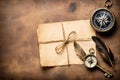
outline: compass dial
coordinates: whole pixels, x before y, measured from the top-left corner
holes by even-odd
[[[94,68],[96,66],[97,62],[97,60],[95,56],[93,55],[87,55],[85,58],[85,59],[84,63],[86,67],[90,68]]]
[[[90,21],[93,28],[98,31],[101,32],[105,32],[110,30],[110,28],[111,30],[114,25],[115,21],[114,14],[113,16],[112,12],[109,12],[111,11],[105,8],[101,8],[97,10],[93,13],[93,14]]]

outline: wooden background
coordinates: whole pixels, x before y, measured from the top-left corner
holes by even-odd
[[[93,71],[91,71],[84,67],[84,65],[75,65],[59,67],[49,68],[42,68],[40,67],[38,50],[37,35],[36,31],[37,29],[37,25],[41,23],[57,22],[62,21],[71,21],[76,20],[89,19],[93,11],[98,8],[103,7],[104,7],[104,1],[106,0],[0,0],[0,80],[9,80],[7,79],[14,80],[42,80],[46,79],[53,80],[100,80],[106,80],[106,79],[101,71],[97,70]],[[116,22],[115,26],[116,28],[109,34],[105,34],[107,35],[97,33],[97,36],[99,36],[107,42],[113,53],[115,57],[115,68],[117,72],[114,72],[112,68],[104,63],[99,54],[97,54],[98,59],[100,64],[113,74],[115,76],[111,79],[114,80],[119,80],[120,76],[120,0],[111,0],[113,1],[113,5],[110,9],[113,11],[116,18]]]

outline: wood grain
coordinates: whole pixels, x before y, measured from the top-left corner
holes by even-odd
[[[106,80],[102,72],[98,71],[100,70],[91,71],[85,68],[84,65],[76,65],[59,67],[45,68],[41,68],[39,62],[38,47],[37,38],[37,34],[36,29],[37,31],[37,25],[41,23],[55,22],[66,21],[80,20],[85,19],[89,19],[93,11],[98,8],[103,7],[104,3],[104,0],[52,0],[0,0],[0,80],[9,80],[7,79],[14,80],[42,80],[46,79],[53,80]],[[106,43],[108,44],[112,51],[115,57],[115,68],[118,72],[114,72],[111,67],[110,67],[104,63],[99,54],[97,54],[98,56],[99,63],[108,70],[114,75],[113,80],[119,80],[120,76],[120,41],[120,36],[119,38],[120,32],[120,15],[119,17],[120,11],[120,1],[118,0],[111,0],[113,1],[113,5],[111,8],[112,12],[113,11],[116,18],[116,22],[115,27],[116,27],[111,33],[107,34],[103,34],[97,33],[98,36],[105,40]]]

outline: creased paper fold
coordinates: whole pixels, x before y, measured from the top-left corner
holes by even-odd
[[[83,62],[77,57],[75,52],[74,49],[73,42],[74,40],[78,42],[79,44],[84,50],[87,54],[89,53],[89,49],[92,48],[96,49],[95,48],[95,43],[92,41],[91,36],[95,36],[95,32],[94,31],[90,25],[89,20],[79,20],[77,21],[73,21],[61,22],[51,23],[39,24],[38,26],[37,33],[38,37],[39,51],[40,59],[40,63],[42,67],[49,66],[59,66],[73,64],[83,64]],[[65,40],[68,36],[70,32],[71,32],[74,31],[77,33],[77,37],[72,41],[69,42],[65,47],[64,52],[60,55],[56,53],[55,48],[56,46],[65,41]]]

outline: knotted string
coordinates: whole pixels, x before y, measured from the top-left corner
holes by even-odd
[[[68,38],[62,43],[58,45],[55,49],[56,53],[61,54],[63,53],[65,47],[69,42],[70,40],[75,38],[77,34],[76,33],[75,31],[71,31],[73,32],[69,33]]]

